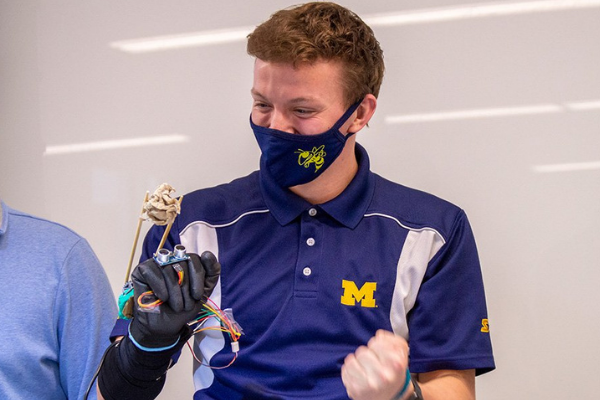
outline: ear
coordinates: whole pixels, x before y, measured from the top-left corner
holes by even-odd
[[[374,113],[377,105],[377,100],[375,96],[371,94],[367,94],[357,109],[356,116],[351,124],[348,129],[348,133],[355,133],[361,130],[365,126],[367,125]]]

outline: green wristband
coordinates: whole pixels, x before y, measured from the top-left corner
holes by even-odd
[[[399,393],[395,396],[393,400],[399,400],[403,397],[407,390],[411,381],[411,377],[409,369],[407,367],[406,371],[406,375],[404,384],[402,388]]]

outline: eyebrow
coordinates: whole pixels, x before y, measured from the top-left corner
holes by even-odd
[[[251,93],[251,95],[265,99],[265,95],[264,97],[260,92],[256,91],[253,87],[250,91]]]
[[[314,98],[308,97],[299,97],[290,100],[289,103],[294,104],[306,102],[317,101],[318,103],[318,100]],[[262,99],[266,100],[267,98],[259,92],[253,88],[251,90],[251,94]]]

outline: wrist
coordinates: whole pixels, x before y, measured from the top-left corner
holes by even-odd
[[[124,336],[119,342],[108,349],[103,362],[100,367],[98,379],[98,390],[106,400],[130,399],[143,400],[155,399],[162,389],[167,371],[173,363],[172,358],[173,350],[161,352],[146,352],[135,346],[128,336]]]
[[[411,383],[411,377],[409,369],[407,367],[406,371],[404,384],[400,390],[392,400],[404,400],[404,399],[409,391]]]
[[[179,343],[180,338],[179,336],[171,338],[175,340],[172,344],[163,345],[166,343],[170,342],[169,338],[160,338],[160,340],[148,340],[151,336],[150,337],[142,335],[139,343],[138,340],[134,336],[131,331],[131,324],[128,329],[128,337],[133,344],[139,349],[148,352],[160,352],[172,349]],[[140,343],[143,340],[144,345]]]
[[[422,396],[421,390],[416,379],[412,377],[409,370],[407,368],[406,373],[406,377],[403,386],[396,396],[391,400],[424,400]]]
[[[420,387],[417,381],[414,377],[411,377],[411,384],[412,388],[411,395],[406,398],[406,400],[424,400]]]
[[[186,333],[190,330],[186,324],[179,332],[170,335],[164,334],[159,334],[149,331],[146,326],[141,323],[134,318],[128,326],[128,337],[136,347],[144,351],[153,352],[158,352],[176,348],[182,337],[189,337]]]
[[[148,352],[137,347],[130,337],[126,336],[120,342],[118,348],[121,370],[134,381],[152,381],[165,374],[172,363],[172,356],[179,350],[171,349],[165,351],[155,352]]]

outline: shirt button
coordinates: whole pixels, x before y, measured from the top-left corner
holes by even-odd
[[[315,243],[315,239],[313,238],[308,238],[306,242],[308,246],[313,246]]]
[[[311,268],[307,267],[306,266],[303,270],[303,274],[306,276],[310,276],[312,272]]]
[[[311,217],[312,217],[316,216],[317,212],[318,211],[314,208],[310,208],[308,212]]]

